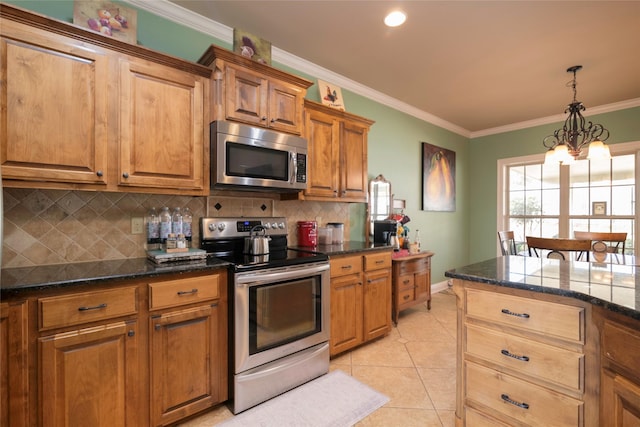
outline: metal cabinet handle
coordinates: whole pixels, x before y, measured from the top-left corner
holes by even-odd
[[[506,402],[519,407],[523,409],[529,409],[529,404],[522,402],[518,402],[511,399],[509,397],[507,394],[502,394],[501,396],[502,400]]]
[[[103,175],[103,171],[99,170],[96,172],[96,174],[98,177],[102,177]]]
[[[266,116],[262,116],[261,119],[262,121],[266,121],[267,119],[267,117]]]
[[[78,311],[85,311],[94,310],[103,309],[107,307],[107,303],[103,303],[95,306],[85,307],[87,306],[82,306],[78,308]]]
[[[502,349],[501,352],[501,354],[519,360],[527,362],[530,360],[528,356],[523,355],[521,356],[511,353],[507,350],[506,349]]]
[[[340,268],[345,269],[351,269],[352,267],[352,265],[344,265]]]
[[[126,179],[129,178],[129,174],[126,172],[124,172],[122,176]]]
[[[190,294],[195,294],[199,291],[198,290],[197,288],[193,288],[192,290],[188,291],[178,291],[177,294],[179,296]]]
[[[407,300],[411,297],[409,295],[405,295],[403,298],[405,300]]]
[[[501,312],[508,315],[524,318],[529,318],[530,316],[529,314],[525,313],[517,313],[513,312],[508,309],[502,309]]]
[[[408,280],[403,281],[403,284],[407,284],[410,283],[410,280],[406,279]]]

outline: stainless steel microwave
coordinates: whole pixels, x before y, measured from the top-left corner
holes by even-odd
[[[211,188],[232,188],[245,187],[249,189],[281,191],[297,191],[306,189],[307,179],[307,140],[297,136],[232,122],[222,121],[215,121],[210,124],[211,140]]]

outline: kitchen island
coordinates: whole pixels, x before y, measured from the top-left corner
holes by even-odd
[[[457,425],[481,426],[488,425],[623,426],[640,425],[640,287],[636,266],[568,261],[516,256],[505,256],[447,271],[444,275],[454,279],[453,286],[457,299],[458,314],[457,389],[456,416]]]

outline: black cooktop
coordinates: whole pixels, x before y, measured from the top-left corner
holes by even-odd
[[[213,256],[233,264],[233,270],[236,272],[241,272],[269,268],[275,268],[303,264],[307,263],[328,261],[328,256],[325,254],[300,251],[288,249],[272,251],[267,255],[247,255],[239,253],[233,253],[220,255],[212,254],[208,256]]]

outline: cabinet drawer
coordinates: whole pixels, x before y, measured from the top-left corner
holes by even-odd
[[[583,354],[563,349],[538,342],[517,337],[482,327],[467,325],[466,331],[467,335],[466,346],[467,354],[472,355],[535,378],[539,378],[579,392],[583,391],[583,384],[581,380],[581,372],[583,372],[584,360]]]
[[[478,427],[494,427],[498,426],[503,427],[508,427],[508,425],[498,421],[495,419],[484,414],[467,407],[465,409],[465,425],[469,426]]]
[[[80,324],[133,314],[137,312],[137,289],[133,287],[100,291],[80,293],[63,296],[40,298],[38,302],[39,312],[39,326],[41,330]]]
[[[488,407],[498,412],[514,418],[527,425],[536,426],[582,426],[584,418],[584,405],[581,401],[505,374],[467,361],[465,367],[467,399]]]
[[[194,303],[218,298],[220,294],[219,289],[220,283],[220,275],[216,274],[204,276],[195,277],[149,284],[149,309],[157,309]]]
[[[397,285],[398,289],[400,292],[407,289],[413,289],[415,286],[415,279],[413,274],[408,274],[410,275],[402,275],[398,277],[396,285]]]
[[[384,252],[380,253],[376,253],[364,255],[364,267],[365,271],[368,271],[385,268],[391,268],[392,257],[390,252]]]
[[[348,256],[346,257],[338,258],[330,260],[330,277],[337,277],[345,275],[358,273],[362,272],[362,256]]]
[[[411,287],[411,288],[399,291],[397,297],[397,302],[399,307],[402,307],[403,304],[410,303],[414,301],[415,299],[415,288]]]
[[[400,263],[400,269],[399,267],[400,274],[406,274],[410,273],[421,272],[430,269],[430,257],[425,257],[419,259],[407,260]]]
[[[466,315],[472,317],[523,329],[545,335],[577,342],[584,343],[584,308],[549,302],[545,302],[521,297],[472,289],[466,289]]]
[[[602,334],[603,346],[603,352],[605,357],[617,363],[634,372],[638,372],[640,349],[640,332],[631,330],[605,320]]]

